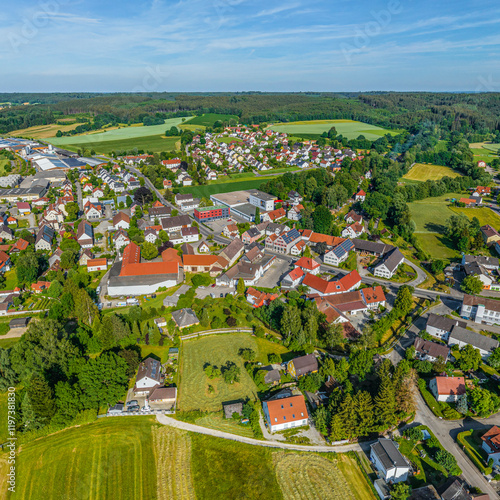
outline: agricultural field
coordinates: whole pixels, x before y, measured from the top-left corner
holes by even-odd
[[[103,498],[130,499],[150,499],[156,497],[156,477],[157,473],[152,434],[157,426],[153,417],[131,417],[127,418],[106,418],[92,424],[71,428],[44,438],[23,445],[17,459],[16,499],[42,500],[60,498],[76,499],[85,498],[98,500]],[[0,497],[6,498],[5,470],[6,464],[4,459],[0,464]],[[6,456],[0,454],[0,460]]]
[[[474,216],[479,220],[480,226],[486,225],[487,224],[491,225],[495,228],[500,228],[500,216],[495,212],[488,207],[484,207],[472,209],[462,208],[456,207],[452,207],[451,210],[457,214],[461,214],[465,215],[471,220]]]
[[[201,197],[209,198],[213,194],[225,193],[235,191],[253,189],[257,189],[264,183],[271,179],[273,177],[256,177],[253,179],[235,182],[228,182],[217,184],[212,183],[207,185],[189,186],[179,188],[179,193],[191,193],[194,197],[203,198]]]
[[[159,500],[191,500],[196,498],[191,468],[191,458],[192,454],[191,441],[191,435],[184,431],[179,430],[167,427],[156,428],[153,432],[153,439],[155,456],[157,467],[157,494],[156,498]]]
[[[403,176],[403,180],[421,181],[434,180],[438,180],[444,177],[449,177],[451,178],[460,177],[459,173],[448,167],[444,166],[430,164],[426,164],[416,163],[411,169],[408,173]]]
[[[222,402],[232,400],[249,398],[253,400],[257,399],[257,387],[245,369],[243,360],[238,354],[239,348],[251,348],[257,351],[255,340],[247,334],[229,334],[203,337],[198,339],[184,341],[180,350],[180,380],[178,406],[179,410],[184,411],[198,410],[216,412],[222,409]],[[209,380],[204,372],[204,364],[209,363],[220,368],[228,361],[234,362],[240,369],[240,382],[229,385],[221,378]],[[214,393],[209,393],[208,388],[210,384],[214,389]]]
[[[67,132],[74,129],[80,123],[72,123],[65,125],[55,124],[51,124],[31,127],[14,131],[8,134],[14,137],[18,137],[34,139],[41,139],[54,138],[58,130],[60,130],[63,132]]]
[[[205,127],[212,127],[216,121],[228,121],[232,119],[239,121],[239,117],[235,115],[227,115],[211,113],[203,114],[204,115],[194,117],[186,121],[186,125],[197,125]]]
[[[472,152],[474,156],[474,161],[484,161],[488,163],[492,161],[493,159],[498,158],[500,148],[500,144],[487,143],[483,142],[484,143],[472,143],[469,145]]]
[[[318,137],[324,132],[328,132],[333,125],[336,129],[337,133],[349,139],[356,139],[359,135],[363,135],[367,140],[375,140],[388,133],[396,136],[401,131],[395,130],[391,130],[368,124],[361,122],[350,120],[314,120],[312,121],[303,121],[273,124],[269,128],[277,132],[281,132],[300,137],[306,134],[308,139]]]
[[[0,393],[0,423],[0,443],[4,443],[8,437],[8,432],[7,423],[8,425],[7,414],[8,409],[7,402],[7,392],[2,392],[4,393]]]

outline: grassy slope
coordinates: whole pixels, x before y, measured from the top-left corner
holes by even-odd
[[[215,122],[219,120],[226,121],[233,119],[237,121],[239,120],[239,117],[234,115],[225,115],[219,114],[209,113],[201,116],[197,116],[191,119],[184,122],[189,125],[199,125],[207,127],[213,126]]]
[[[398,131],[388,130],[375,126],[360,122],[348,120],[314,120],[310,121],[293,122],[273,125],[270,128],[275,131],[282,132],[299,136],[302,134],[315,134],[320,135],[324,132],[327,132],[334,125],[338,133],[349,139],[354,139],[363,134],[367,140],[375,140],[387,133],[395,134],[399,133]]]
[[[242,398],[257,399],[257,388],[245,369],[242,358],[237,353],[240,348],[250,348],[257,350],[255,342],[248,334],[231,334],[231,335],[213,336],[183,342],[181,349],[181,367],[178,408],[183,411],[197,410],[212,411],[219,411],[222,407],[222,402]],[[222,378],[209,380],[204,373],[204,366],[207,362],[220,368],[228,361],[232,361],[241,368],[240,382],[229,385],[224,382]],[[212,385],[216,390],[211,395],[208,391],[208,385]]]
[[[7,174],[7,172],[5,172],[4,167],[10,164],[10,160],[6,159],[0,159],[0,176],[8,175]]]
[[[422,164],[416,163],[412,168],[402,179],[406,179],[419,181],[434,180],[438,180],[442,178],[447,176],[453,178],[461,176],[459,173],[448,167],[436,165],[428,164]]]
[[[152,443],[152,428],[156,425],[153,417],[105,418],[93,424],[68,429],[43,439],[32,442],[23,446],[18,457],[16,499],[44,500],[60,498],[69,499],[87,498],[96,500],[105,498],[126,499],[150,499],[156,497],[156,466]]]

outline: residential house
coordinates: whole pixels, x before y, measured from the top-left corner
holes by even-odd
[[[194,242],[198,241],[200,233],[198,227],[186,227],[188,228],[183,228],[179,231],[171,232],[169,234],[169,240],[173,245],[185,243]]]
[[[172,209],[170,207],[166,207],[166,206],[161,205],[159,206],[153,206],[149,211],[149,216],[152,223],[154,223],[157,218],[160,223],[162,219],[167,218],[171,216]]]
[[[17,227],[18,223],[17,219],[11,216],[9,216],[6,221],[8,226],[13,227]]]
[[[500,324],[500,301],[479,296],[474,296],[465,294],[462,303],[460,314],[462,318],[471,320],[479,324]]]
[[[305,275],[304,271],[300,267],[296,267],[286,275],[281,282],[281,287],[286,288],[295,288],[300,285]]]
[[[87,266],[88,261],[94,258],[93,254],[92,253],[89,249],[85,249],[81,254],[78,262],[80,266]]]
[[[99,258],[95,259],[89,259],[87,262],[87,270],[89,273],[92,272],[106,270],[107,268],[107,259],[105,258]]]
[[[124,247],[128,245],[131,241],[127,233],[127,232],[122,229],[117,230],[114,234],[113,232],[112,238],[114,243],[115,248],[119,250]]]
[[[499,347],[500,343],[496,340],[490,337],[485,336],[467,329],[456,326],[454,326],[449,336],[448,341],[449,346],[457,345],[461,348],[469,344],[479,351],[483,360],[487,360],[494,350]]]
[[[185,272],[194,273],[210,273],[211,276],[219,273],[228,265],[228,261],[222,257],[214,255],[189,255],[183,254],[183,264]]]
[[[120,211],[113,217],[112,221],[113,223],[113,227],[116,229],[129,229],[130,227],[130,217],[126,214],[125,213]]]
[[[491,193],[491,188],[489,187],[482,186],[478,186],[473,190],[472,195],[474,197],[480,197],[489,196]]]
[[[310,354],[295,358],[289,361],[287,365],[287,370],[295,379],[308,374],[318,372],[318,362],[314,354]]]
[[[444,316],[440,316],[433,313],[430,313],[427,320],[426,331],[432,336],[442,340],[447,341],[452,330],[456,325],[462,328],[466,328],[467,324],[463,321],[455,319],[451,319]]]
[[[375,266],[373,272],[374,276],[382,277],[388,279],[392,278],[395,273],[397,269],[404,261],[405,257],[398,248],[394,248],[383,257],[380,263]]]
[[[416,337],[414,342],[414,346],[417,358],[424,361],[428,361],[432,362],[436,361],[441,356],[445,362],[448,361],[449,356],[450,352],[450,348],[437,343],[425,340],[420,337]]]
[[[217,277],[216,282],[217,286],[224,286],[235,287],[241,278],[246,286],[255,286],[260,278],[262,277],[272,264],[275,259],[275,256],[266,256],[261,259],[252,263],[241,261],[235,266],[234,266],[224,273]]]
[[[162,384],[161,367],[161,363],[157,360],[149,357],[142,361],[139,366],[133,391],[136,396],[148,396],[151,391]]]
[[[359,192],[355,194],[355,201],[364,202],[366,198],[366,195],[365,191],[361,190]]]
[[[354,248],[354,244],[350,239],[346,239],[324,255],[324,263],[329,265],[338,266],[343,262],[347,260],[349,254]]]
[[[238,259],[242,254],[244,250],[244,246],[242,242],[239,238],[235,238],[230,244],[221,251],[219,255],[226,259],[229,262],[228,267],[231,267]]]
[[[158,238],[158,231],[154,229],[151,226],[144,231],[144,240],[154,244]]]
[[[252,226],[246,231],[242,234],[241,239],[244,244],[249,245],[254,242],[258,241],[259,238],[260,240],[261,235],[260,231],[254,226]]]
[[[291,395],[287,397],[276,397],[263,402],[263,410],[270,432],[274,432],[307,425],[309,416],[307,410],[304,397],[300,395],[295,396]]]
[[[175,201],[176,205],[180,207],[181,210],[186,211],[193,210],[199,207],[200,201],[199,199],[194,199],[192,194],[175,194]]]
[[[292,247],[302,239],[302,237],[298,230],[294,228],[287,232],[283,233],[278,236],[274,235],[267,237],[265,241],[265,248],[276,253],[285,254],[289,254]]]
[[[285,211],[282,206],[281,208],[273,210],[269,212],[265,213],[263,213],[261,217],[263,221],[275,222],[282,219],[286,217],[286,211]]]
[[[175,405],[177,394],[177,389],[175,386],[167,387],[159,387],[157,386],[152,389],[148,398],[149,403],[162,403],[162,409],[166,405],[170,404],[173,408]]]
[[[481,439],[482,443],[481,442],[482,449],[487,453],[488,462],[492,459],[494,465],[499,466],[500,464],[500,428],[494,424],[487,432],[482,435]]]
[[[458,377],[438,376],[431,380],[429,384],[430,391],[431,391],[438,402],[456,402],[458,398],[466,393],[465,377]]]
[[[257,308],[269,305],[269,303],[278,298],[279,294],[271,294],[263,292],[258,291],[252,287],[249,287],[246,292],[246,299],[253,307]]]
[[[380,472],[383,479],[387,482],[397,483],[407,480],[411,469],[410,465],[398,449],[398,445],[390,439],[383,438],[379,438],[377,442],[371,445],[370,458],[376,469]]]
[[[154,318],[154,322],[157,327],[162,328],[167,326],[167,322],[165,318],[164,317]]]
[[[93,227],[88,221],[82,220],[78,226],[77,237],[77,241],[82,248],[91,248],[94,244],[94,234]]]
[[[90,201],[88,201],[84,206],[84,213],[85,215],[88,220],[94,220],[98,219],[103,216],[101,215],[103,214],[101,205],[97,204],[90,203]]]
[[[92,197],[98,199],[104,197],[104,193],[102,189],[100,187],[96,187],[96,188],[92,190]]]
[[[499,267],[499,259],[494,257],[478,255],[470,255],[464,254],[462,257],[462,261],[461,263],[463,267],[467,264],[476,263],[482,266],[486,269],[491,270],[497,270]]]
[[[0,251],[0,273],[3,273],[10,270],[11,268],[11,262],[10,258],[4,251]]]
[[[378,257],[381,257],[390,252],[395,248],[394,246],[376,242],[356,238],[352,240],[354,245],[356,252],[359,252],[362,256],[369,255],[374,255]]]
[[[17,208],[19,213],[21,216],[25,216],[31,213],[31,207],[29,203],[25,202],[17,202],[16,205]]]
[[[356,211],[351,210],[344,218],[347,224],[352,224],[358,222],[356,223],[362,224],[363,222],[363,217],[355,212]]]
[[[490,246],[494,244],[498,241],[500,240],[500,233],[490,225],[488,224],[486,225],[485,225],[480,228],[485,245]]]
[[[170,233],[170,232],[179,231],[184,228],[191,227],[191,220],[189,215],[181,215],[173,217],[161,219],[161,224],[163,229]]]
[[[54,238],[55,234],[55,230],[46,224],[44,224],[39,230],[35,242],[35,248],[38,252],[38,250],[43,250],[50,251],[52,246],[52,242]]]
[[[484,495],[473,497],[469,494],[468,485],[460,479],[455,477],[450,477],[442,486],[438,488],[440,495],[441,500],[489,500],[489,495]]]
[[[21,238],[12,246],[10,252],[19,252],[24,250],[29,247],[29,242]]]
[[[356,222],[352,224],[343,229],[341,235],[344,238],[355,238],[359,236],[365,232],[365,230],[364,225]]]
[[[312,274],[306,274],[302,283],[305,286],[309,288],[312,295],[316,294],[319,296],[325,296],[339,294],[355,290],[357,290],[361,284],[361,278],[358,272],[354,270],[341,278],[333,281],[327,281],[319,277]]]
[[[287,214],[287,218],[291,220],[298,221],[300,221],[302,217],[301,212],[303,209],[304,211],[304,206],[300,204],[296,205],[294,205],[288,210]]]
[[[236,224],[230,224],[226,225],[223,231],[223,235],[227,238],[233,239],[239,236],[239,232],[238,228]]]
[[[32,283],[31,285],[31,289],[35,294],[39,294],[48,289],[49,288],[51,283],[46,281],[39,281],[36,283]]]
[[[210,252],[210,248],[206,241],[202,241],[198,247],[198,249],[197,247],[198,253],[208,253]],[[186,253],[185,251],[184,253]]]
[[[294,266],[300,268],[305,274],[309,273],[315,275],[317,275],[320,271],[321,264],[311,258],[306,257],[302,257],[297,261],[295,262]]]
[[[174,311],[172,313],[172,318],[176,324],[177,327],[182,330],[182,329],[190,327],[199,324],[199,320],[193,310],[189,308],[185,308],[180,310]]]
[[[498,289],[499,287],[496,283],[492,275],[485,267],[481,265],[476,262],[470,262],[463,265],[463,269],[467,277],[468,276],[473,276],[478,278],[482,283],[483,289],[487,290],[492,289]]]

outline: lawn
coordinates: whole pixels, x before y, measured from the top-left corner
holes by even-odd
[[[472,209],[454,207],[449,208],[457,214],[462,214],[466,216],[470,219],[475,217],[479,220],[480,226],[486,225],[487,224],[491,225],[495,228],[500,228],[500,216],[498,215],[488,207],[484,207]]]
[[[16,499],[42,500],[59,498],[76,499],[80,498],[95,499],[109,498],[124,499],[150,499],[156,497],[156,479],[157,475],[152,433],[156,425],[153,417],[131,417],[127,418],[106,418],[92,424],[70,428],[42,439],[23,445],[17,459],[16,467],[17,471]],[[3,482],[0,494],[2,498],[6,497],[6,484]],[[0,475],[5,477],[5,461],[0,466],[4,473]]]
[[[219,137],[221,138],[216,138],[216,142],[220,143],[224,143],[229,144],[233,142],[242,143],[244,142],[241,139],[233,137]]]
[[[313,120],[311,121],[302,121],[286,123],[280,123],[272,125],[268,127],[277,132],[284,132],[299,137],[303,134],[307,134],[308,138],[313,138],[313,136],[319,136],[324,132],[328,132],[333,125],[339,134],[350,139],[355,139],[361,135],[370,140],[375,140],[388,133],[396,136],[401,131],[395,130],[389,130],[376,126],[357,121],[347,120]]]
[[[408,204],[411,212],[412,218],[416,225],[416,229],[415,233],[421,244],[422,248],[434,258],[439,258],[444,259],[457,257],[459,252],[452,248],[451,243],[444,234],[447,220],[454,212],[449,206],[449,200],[453,198],[461,198],[463,195],[459,193],[450,193],[443,196],[416,201]]]
[[[438,180],[444,177],[448,177],[453,178],[461,176],[459,173],[448,167],[444,166],[430,164],[426,164],[416,163],[411,169],[403,178],[405,180],[421,181],[434,180]]]
[[[195,197],[201,198],[202,197],[209,198],[213,194],[218,194],[236,191],[254,189],[258,189],[261,184],[265,183],[273,177],[262,177],[258,178],[242,181],[232,182],[228,182],[217,184],[213,184],[197,186],[188,186],[179,188],[180,193],[191,193]]]
[[[228,121],[232,119],[239,121],[239,117],[235,115],[218,114],[212,113],[208,113],[200,116],[193,117],[192,119],[186,121],[185,123],[189,125],[200,125],[206,127],[212,127],[216,121]]]
[[[200,410],[205,411],[219,411],[223,402],[232,400],[249,398],[253,400],[257,399],[257,387],[245,369],[243,360],[238,354],[239,348],[251,348],[257,352],[257,346],[255,341],[249,334],[230,334],[209,336],[183,342],[180,352],[180,379],[178,408],[182,411]],[[209,363],[220,368],[228,361],[234,362],[241,369],[240,382],[229,385],[221,378],[209,380],[204,372],[204,364]],[[210,384],[214,389],[214,393],[209,393],[208,388]]]
[[[139,344],[141,351],[141,358],[144,359],[151,355],[161,360],[162,363],[165,363],[168,359],[169,355],[169,350],[172,345],[166,346],[154,346]]]
[[[2,288],[4,290],[13,290],[17,285],[17,277],[15,269],[11,269],[13,270],[7,271],[3,274],[6,280]]]
[[[232,419],[226,419],[222,411],[207,414],[195,420],[195,424],[205,427],[246,437],[252,438],[254,437],[254,433],[250,425],[243,425]]]
[[[89,148],[91,143],[100,144],[106,142],[120,142],[129,140],[154,136],[163,135],[165,131],[173,126],[179,126],[183,119],[187,120],[190,118],[182,118],[178,117],[165,120],[165,124],[151,126],[135,125],[115,129],[104,132],[94,133],[89,133],[75,136],[71,136],[56,138],[51,138],[50,142],[57,146],[75,145],[82,146]],[[133,148],[134,144],[128,147]],[[134,142],[130,141],[131,145]]]

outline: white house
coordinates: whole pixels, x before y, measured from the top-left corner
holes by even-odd
[[[133,393],[138,396],[148,396],[151,390],[161,385],[161,364],[159,361],[152,358],[146,358],[139,366]]]
[[[274,432],[307,425],[309,416],[307,410],[304,397],[302,395],[292,396],[290,392],[286,391],[286,396],[281,398],[279,394],[274,399],[263,402],[263,409],[266,421],[271,432]]]
[[[443,376],[441,377],[436,377],[430,381],[429,388],[438,402],[456,402],[460,396],[464,395],[466,392],[465,377],[451,377]]]
[[[324,255],[324,263],[329,265],[338,266],[348,258],[350,251],[354,249],[354,245],[351,240],[348,239],[343,242],[335,247]]]
[[[500,465],[500,428],[495,425],[489,430],[481,437],[483,450],[487,453],[488,457],[488,461],[493,458],[494,465]]]
[[[356,222],[352,224],[343,229],[341,236],[344,238],[355,238],[359,236],[365,232],[365,229],[363,225]]]
[[[442,340],[447,341],[450,334],[453,328],[457,326],[464,328],[468,325],[464,322],[456,319],[452,319],[442,316],[437,315],[431,312],[427,320],[426,331],[432,336]]]
[[[500,344],[497,340],[491,338],[455,325],[449,336],[448,341],[449,346],[457,345],[461,348],[467,345],[471,345],[480,352],[482,359],[486,360]]]
[[[398,248],[394,248],[384,256],[380,263],[375,266],[373,272],[374,276],[377,276],[388,279],[392,278],[397,269],[404,261],[404,256]]]
[[[391,482],[395,483],[405,481],[407,480],[410,470],[410,466],[404,457],[400,452],[395,442],[389,439],[379,438],[377,443],[371,445],[370,459],[382,476],[386,482]]]

